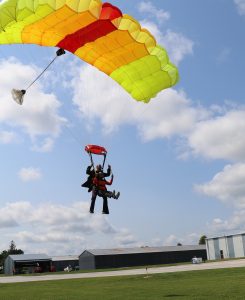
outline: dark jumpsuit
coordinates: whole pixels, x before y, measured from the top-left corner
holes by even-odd
[[[112,177],[110,181],[106,181],[103,177],[102,179],[98,179],[96,176],[93,180],[93,186],[91,202],[90,209],[90,213],[92,213],[94,212],[94,208],[97,195],[101,196],[103,199],[103,208],[102,213],[107,214],[109,214],[108,204],[108,200],[105,192],[107,191],[106,186],[107,185],[111,185],[113,181],[113,179]],[[99,192],[103,191],[102,192],[102,193]]]

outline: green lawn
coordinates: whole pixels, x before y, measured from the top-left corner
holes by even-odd
[[[232,269],[226,269],[184,272],[163,274],[150,275],[147,279],[145,275],[138,276],[114,277],[106,278],[66,280],[27,283],[9,284],[0,284],[0,300],[71,300],[75,299],[78,300],[83,299],[88,300],[92,299],[101,300],[128,300],[147,299],[151,300],[168,299],[209,299],[213,300],[226,299],[245,299],[245,268],[234,268]]]

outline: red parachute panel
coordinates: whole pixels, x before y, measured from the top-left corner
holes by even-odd
[[[100,155],[105,155],[107,154],[107,150],[103,147],[96,145],[88,145],[85,147],[85,151],[89,153]]]

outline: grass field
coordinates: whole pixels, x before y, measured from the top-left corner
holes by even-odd
[[[26,283],[0,284],[0,300],[78,300],[83,299],[88,300],[92,299],[101,300],[128,300],[147,299],[151,300],[166,299],[208,299],[212,300],[227,299],[245,299],[245,268],[235,268],[229,269],[209,270],[150,275],[147,277],[143,275],[139,276],[133,276],[87,279],[66,280]]]

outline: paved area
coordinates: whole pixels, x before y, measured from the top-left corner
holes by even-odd
[[[107,271],[102,272],[80,273],[72,273],[55,275],[53,274],[48,275],[32,276],[12,276],[0,277],[0,284],[3,283],[31,282],[38,281],[58,280],[71,279],[79,279],[86,278],[105,277],[118,276],[141,275],[145,275],[164,273],[199,270],[216,269],[228,268],[245,267],[245,259],[241,259],[239,260],[235,260],[215,262],[198,264],[171,266],[167,267],[156,267],[148,268],[146,273],[146,269],[131,269],[127,270]]]

